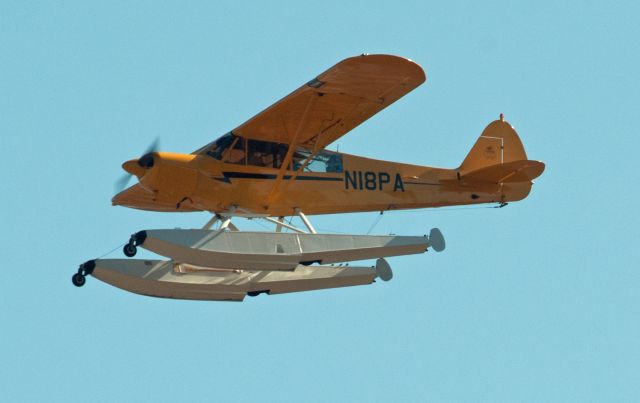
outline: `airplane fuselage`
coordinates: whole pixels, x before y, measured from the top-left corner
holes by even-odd
[[[140,209],[169,212],[202,211],[223,212],[234,206],[259,214],[267,214],[271,216],[293,216],[296,207],[306,214],[323,214],[420,208],[456,205],[515,201],[525,198],[531,190],[531,181],[496,184],[498,183],[469,184],[459,178],[459,172],[455,169],[443,169],[371,159],[348,154],[331,152],[340,157],[342,163],[339,169],[325,169],[315,170],[311,165],[294,171],[268,167],[226,163],[205,155],[157,153],[155,165],[141,174],[139,183],[113,197],[113,204]]]

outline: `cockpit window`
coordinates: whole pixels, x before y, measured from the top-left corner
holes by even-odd
[[[246,141],[243,137],[234,136],[235,138],[233,142],[230,147],[223,156],[224,157],[224,161],[228,163],[246,165],[246,158],[247,154],[246,149]]]
[[[288,150],[288,144],[276,143],[254,140],[248,140],[248,165],[265,167],[280,168],[284,160]]]
[[[217,139],[209,148],[206,152],[207,155],[218,160],[229,163],[246,165],[246,141],[244,138],[237,136],[230,132]]]
[[[246,139],[230,132],[217,139],[205,153],[211,157],[227,163],[274,168],[279,169],[282,165],[289,149],[288,144]],[[326,150],[322,150],[314,154],[311,150],[299,146],[293,154],[291,164],[288,168],[297,171],[301,169],[305,172],[316,172],[339,173],[343,172],[342,154]]]
[[[215,141],[210,148],[206,152],[206,154],[218,160],[222,159],[225,151],[231,146],[234,140],[235,136],[231,133],[227,133]]]

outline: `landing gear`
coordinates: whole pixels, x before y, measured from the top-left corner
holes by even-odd
[[[72,277],[72,283],[77,287],[82,287],[86,282],[86,276],[92,273],[95,267],[95,261],[91,260],[80,265],[77,272]]]
[[[83,274],[79,273],[75,273],[72,277],[72,283],[77,287],[81,287],[85,284],[86,280],[85,276]]]
[[[147,236],[146,231],[141,231],[132,235],[129,240],[127,244],[124,245],[123,249],[123,253],[128,257],[132,257],[136,255],[137,251],[137,246],[142,245],[146,239]]]
[[[125,244],[123,248],[123,252],[127,257],[131,257],[135,256],[137,252],[137,248],[133,242],[131,240],[129,243]]]

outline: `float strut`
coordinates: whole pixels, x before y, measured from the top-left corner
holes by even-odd
[[[310,222],[306,216],[299,208],[295,208],[295,213],[301,218],[305,225],[308,229],[310,233],[315,234],[317,233],[315,229]]]

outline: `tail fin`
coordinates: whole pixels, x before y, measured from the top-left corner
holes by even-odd
[[[461,179],[466,183],[481,183],[479,182],[498,184],[502,183],[529,182],[541,175],[545,168],[545,164],[539,161],[528,160],[522,143],[515,130],[508,122],[504,121],[502,113],[500,119],[492,122],[485,128],[458,170],[459,179]]]
[[[511,162],[527,160],[527,156],[521,141],[515,130],[508,122],[504,121],[502,113],[500,119],[492,122],[486,127],[457,171],[463,176],[469,173],[489,166]]]

